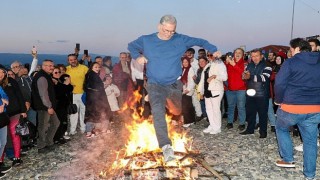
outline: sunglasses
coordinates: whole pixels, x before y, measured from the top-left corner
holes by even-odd
[[[207,57],[213,57],[213,55],[212,54],[208,54]]]
[[[54,72],[54,74],[60,74],[62,72],[58,71],[60,72]]]

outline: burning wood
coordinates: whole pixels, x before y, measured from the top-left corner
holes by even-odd
[[[197,151],[192,150],[192,138],[188,137],[186,132],[181,128],[177,130],[176,126],[171,126],[171,117],[166,117],[170,139],[172,140],[172,146],[175,152],[174,153],[177,159],[166,163],[164,162],[162,153],[158,146],[157,138],[156,137],[154,127],[151,120],[142,120],[136,112],[136,109],[131,106],[135,103],[130,103],[125,106],[135,112],[131,116],[132,120],[125,125],[126,130],[130,135],[126,144],[125,148],[118,152],[117,157],[108,173],[102,173],[101,176],[107,176],[107,174],[117,178],[122,177],[130,177],[132,179],[162,179],[169,178],[190,179],[199,177],[196,168],[198,163],[199,164],[212,173],[217,179],[222,179],[221,175],[211,167],[208,164],[204,159],[203,155]],[[133,98],[136,102],[140,100],[139,98]],[[120,155],[120,152],[125,152]]]

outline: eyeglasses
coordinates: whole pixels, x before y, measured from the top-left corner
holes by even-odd
[[[19,66],[13,66],[12,69],[15,69],[21,67]]]
[[[61,72],[59,70],[58,72],[54,72],[54,74],[60,74]]]
[[[212,54],[208,54],[207,57],[213,57],[213,55]]]
[[[173,34],[175,33],[175,30],[171,31],[164,28],[162,24],[162,30],[164,33]]]

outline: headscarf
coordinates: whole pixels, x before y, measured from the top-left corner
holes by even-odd
[[[188,80],[188,74],[189,70],[191,67],[191,59],[187,57],[182,57],[181,60],[182,64],[183,62],[183,60],[187,60],[189,64],[188,67],[183,67],[183,64],[182,66],[182,74],[181,81],[184,85],[187,84]]]

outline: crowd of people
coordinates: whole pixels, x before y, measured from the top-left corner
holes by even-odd
[[[319,67],[320,61],[319,49],[320,45],[317,39],[306,40],[299,38],[291,40],[289,51],[270,52],[264,53],[259,48],[246,53],[243,48],[236,48],[233,52],[222,55],[215,46],[202,39],[189,37],[175,32],[176,24],[176,19],[170,15],[162,17],[158,26],[159,32],[140,37],[136,40],[129,43],[128,48],[129,52],[120,52],[119,57],[119,62],[112,66],[111,56],[102,57],[98,55],[93,61],[90,55],[86,54],[79,56],[80,49],[76,48],[74,53],[67,55],[68,65],[55,64],[53,60],[45,59],[39,67],[36,52],[32,52],[33,59],[30,67],[15,60],[8,69],[0,65],[0,122],[6,117],[10,120],[0,128],[0,178],[4,176],[11,168],[22,164],[22,140],[15,130],[21,119],[25,118],[37,127],[37,134],[32,143],[37,149],[39,153],[45,153],[54,149],[58,145],[65,144],[76,134],[84,134],[84,138],[93,138],[101,133],[111,133],[110,124],[114,119],[121,108],[132,99],[133,93],[136,89],[143,97],[149,97],[138,101],[135,105],[142,118],[147,118],[152,115],[159,146],[163,151],[165,162],[175,159],[168,134],[165,119],[166,112],[173,115],[172,124],[178,121],[183,122],[183,128],[188,128],[198,121],[206,120],[211,124],[202,131],[208,134],[219,134],[224,129],[228,130],[234,128],[234,123],[238,122],[239,135],[253,135],[255,130],[259,128],[260,138],[266,138],[269,119],[270,131],[275,132],[278,138],[279,150],[282,160],[275,163],[279,167],[295,167],[289,132],[298,129],[302,134],[304,157],[304,173],[306,177],[311,179],[315,177],[315,169],[317,154],[317,140],[320,108],[320,101],[318,96],[320,87],[319,74],[315,68]],[[11,139],[13,152],[11,156],[12,166],[5,166],[4,157],[8,138]],[[226,127],[222,127],[222,118],[223,114],[227,114],[227,122]],[[201,46],[195,59],[195,51],[191,46]]]

